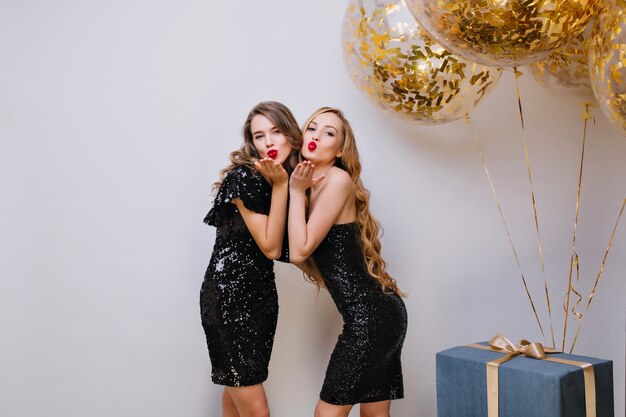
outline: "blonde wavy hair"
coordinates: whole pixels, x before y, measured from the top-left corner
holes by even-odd
[[[361,168],[359,156],[353,131],[350,124],[340,109],[323,107],[313,113],[304,124],[302,131],[305,132],[312,120],[319,115],[325,113],[333,113],[341,120],[341,157],[336,158],[335,165],[348,173],[356,187],[356,221],[360,235],[361,249],[369,274],[380,283],[384,292],[393,292],[401,296],[407,296],[398,287],[395,279],[386,272],[387,265],[381,255],[381,244],[379,238],[382,234],[382,229],[379,223],[371,214],[369,208],[370,193],[364,186],[360,178]],[[308,279],[319,286],[322,278],[305,273]],[[311,260],[307,268],[314,266]]]
[[[251,129],[251,123],[253,118],[258,115],[262,115],[268,118],[279,131],[283,133],[292,149],[290,154],[283,164],[286,171],[290,174],[297,164],[302,143],[302,133],[294,115],[286,106],[281,103],[273,101],[266,101],[258,104],[252,108],[245,121],[242,130],[244,141],[240,148],[230,153],[230,165],[220,171],[220,176],[218,181],[213,184],[213,191],[217,191],[220,187],[225,176],[236,166],[245,165],[251,168],[252,172],[257,172],[254,163],[261,158],[254,145]]]

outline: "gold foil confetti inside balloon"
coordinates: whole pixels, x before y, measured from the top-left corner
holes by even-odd
[[[419,26],[402,0],[350,0],[343,20],[342,40],[347,70],[355,85],[381,107],[402,118],[424,124],[439,124],[459,119],[472,110],[495,85],[500,75],[500,71],[463,60],[431,40]]]
[[[524,65],[544,57],[555,50],[564,46],[583,31],[590,18],[596,11],[599,0],[406,0],[406,4],[429,35],[450,50],[468,60],[486,65],[505,67],[514,67]]]
[[[606,116],[617,129],[626,135],[626,0],[606,0],[606,7],[599,15],[595,23],[590,44],[590,76],[593,90],[600,107]]]
[[[561,97],[575,100],[584,105],[595,105],[596,101],[591,84],[589,70],[589,45],[593,22],[590,22],[584,32],[576,37],[564,47],[554,52],[547,57],[529,65],[533,77],[550,92]]]

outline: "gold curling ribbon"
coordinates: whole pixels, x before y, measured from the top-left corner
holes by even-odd
[[[524,120],[521,97],[518,80],[523,74],[519,71],[517,67],[514,67],[515,82],[517,98],[523,138],[523,145],[528,176],[531,192],[531,197],[537,237],[538,248],[546,298],[548,314],[550,323],[550,327],[552,346],[556,346],[555,341],[551,311],[550,299],[545,270],[541,239],[540,237],[538,217],[534,190],[531,172],[531,166],[525,129]]]
[[[590,105],[585,103],[584,111],[582,118],[584,122],[582,145],[576,203],[573,231],[572,248],[572,253],[570,258],[570,262],[568,283],[568,287],[566,295],[566,299],[563,306],[565,313],[563,332],[563,337],[561,351],[565,350],[568,320],[570,314],[569,310],[571,293],[573,292],[577,298],[572,308],[571,314],[578,320],[582,318],[583,314],[576,311],[577,306],[582,300],[582,296],[575,288],[572,284],[572,277],[575,270],[576,275],[574,280],[579,283],[580,271],[580,262],[578,253],[576,251],[576,233],[579,214],[579,210],[583,172],[583,164],[584,160],[587,126],[589,119],[595,121],[590,111]]]
[[[587,312],[593,299],[595,295],[600,278],[602,274],[607,257],[609,252],[617,229],[622,215],[626,206],[626,197],[622,204],[615,224],[608,243],[605,252],[590,295],[585,309],[585,313]],[[582,324],[584,321],[584,314],[579,321],[577,330],[570,350],[570,354],[574,348],[577,341]]]
[[[536,310],[532,297],[530,293],[522,267],[506,221],[503,212],[497,193],[487,166],[486,160],[483,153],[479,142],[473,127],[469,114],[465,113],[465,123],[469,125],[472,135],[473,141],[479,155],[494,198],[503,224],[512,250],[521,276],[522,282],[530,303],[535,318],[543,338],[545,336],[544,331]]]
[[[577,366],[583,369],[585,396],[586,417],[596,417],[596,398],[595,377],[592,364],[584,362],[565,359],[547,357],[547,354],[560,352],[552,348],[545,347],[540,343],[537,342],[533,343],[523,339],[514,345],[509,339],[498,333],[489,342],[489,346],[478,344],[469,344],[468,347],[492,351],[505,354],[503,357],[487,362],[487,391],[488,417],[499,417],[498,366],[520,355],[530,358],[563,364]]]

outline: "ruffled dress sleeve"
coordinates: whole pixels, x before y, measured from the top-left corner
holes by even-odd
[[[206,224],[217,227],[229,222],[238,211],[236,205],[231,201],[235,199],[240,199],[246,208],[252,211],[263,214],[268,215],[269,213],[271,201],[271,187],[262,175],[246,166],[241,165],[234,168],[225,176],[215,198],[212,208],[203,220]]]

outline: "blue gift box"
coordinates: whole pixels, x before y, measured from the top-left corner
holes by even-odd
[[[500,364],[498,370],[498,403],[499,417],[586,417],[585,404],[585,392],[583,371],[580,367],[517,356],[507,362]],[[437,417],[488,417],[486,363],[504,357],[503,353],[478,349],[467,346],[459,346],[436,353]],[[547,355],[551,358],[561,358],[592,364],[595,376],[596,417],[614,417],[612,361],[582,356],[556,353]]]

